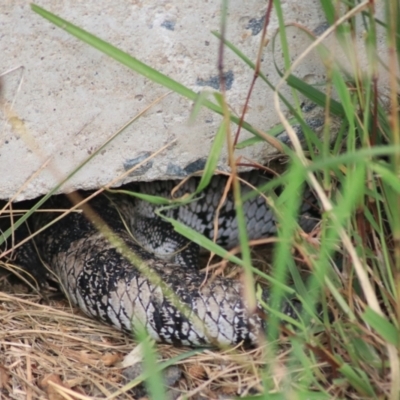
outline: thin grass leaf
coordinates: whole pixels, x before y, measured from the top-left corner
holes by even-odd
[[[293,350],[293,358],[288,368],[298,371],[299,375],[297,381],[302,383],[299,389],[301,391],[307,392],[308,388],[313,387],[314,389],[312,393],[315,395],[319,394],[322,399],[324,395],[327,395],[323,390],[321,383],[318,378],[318,374],[315,367],[318,362],[315,358],[312,352],[308,352],[302,340],[297,338],[294,336],[291,341],[291,343]],[[309,330],[307,326],[305,326],[303,331],[308,332]]]
[[[55,25],[81,40],[111,57],[122,64],[142,75],[154,82],[159,84],[183,96],[193,100],[197,99],[197,94],[192,91],[185,86],[168,77],[156,70],[110,44],[69,22],[53,14],[41,7],[35,4],[31,4],[32,10]],[[216,105],[205,101],[205,103],[212,108],[219,109]]]
[[[290,390],[282,392],[274,393],[266,393],[263,395],[244,396],[236,399],[239,400],[289,400],[287,399],[294,400],[320,400],[331,399],[331,396],[326,394],[326,393],[314,391]]]
[[[365,311],[362,315],[362,317],[365,321],[368,324],[386,341],[396,346],[400,345],[400,338],[398,326],[397,328],[384,317],[378,314],[368,306]]]
[[[157,354],[154,347],[154,343],[149,337],[144,326],[136,324],[138,325],[133,328],[137,339],[141,346],[143,358],[144,374],[146,377],[145,384],[151,399],[166,399],[166,391],[164,385],[164,380],[161,371],[158,366]]]
[[[194,101],[192,111],[189,118],[189,123],[194,123],[200,111],[205,104],[204,105],[205,100],[213,94],[212,92],[204,90],[199,93],[197,97]]]
[[[349,127],[350,133],[354,131],[354,126],[355,122],[354,120],[356,115],[356,111],[354,107],[353,102],[350,91],[343,76],[340,71],[336,68],[332,67],[331,71],[332,77],[332,82],[340,99],[341,104],[345,114],[347,122],[349,123]]]
[[[116,189],[107,189],[107,192],[117,194],[124,194],[129,196],[138,198],[152,204],[157,205],[165,205],[167,206],[173,204],[179,204],[180,202],[176,200],[170,200],[164,197],[145,194],[139,192],[135,192],[130,190]]]
[[[305,96],[319,105],[325,107],[326,103],[326,94],[320,91],[314,87],[301,80],[293,75],[291,75],[288,80],[293,88],[300,91]],[[224,39],[224,44],[237,55],[239,59],[240,59],[252,69],[255,70],[255,64],[241,51],[232,43],[226,39]],[[339,102],[331,98],[329,101],[332,114],[339,116],[344,116],[345,114],[343,107]],[[295,116],[297,122],[299,117],[291,103],[280,93],[279,94],[280,98],[289,109]],[[275,87],[266,76],[260,70],[259,74],[260,78],[275,92]],[[222,39],[219,33],[213,30],[212,34],[221,40]],[[280,72],[276,65],[278,73],[282,73]]]
[[[242,266],[244,262],[239,258],[229,253],[229,252],[218,245],[211,240],[207,238],[193,229],[174,219],[167,217],[162,214],[162,209],[156,211],[156,213],[166,221],[167,221],[174,227],[175,231],[184,236],[188,238],[193,242],[222,257],[236,264]]]
[[[175,365],[184,360],[194,356],[201,353],[205,351],[205,349],[199,349],[191,350],[177,355],[173,357],[171,357],[166,360],[161,362],[157,362],[153,370],[148,370],[147,367],[137,378],[122,387],[120,391],[115,394],[108,396],[106,400],[111,400],[115,398],[120,395],[120,393],[131,389],[137,386],[141,383],[147,380],[153,373],[155,371],[159,373],[171,366]]]
[[[168,221],[174,227],[175,231],[197,244],[211,252],[215,254],[240,266],[244,267],[244,261],[236,256],[230,253],[225,249],[220,246],[211,240],[207,238],[193,229],[174,219],[166,217],[162,214],[162,209],[156,211],[156,213],[166,221]],[[263,273],[256,268],[252,268],[251,272],[259,275],[275,286],[279,286],[285,293],[292,295],[294,292],[293,288],[288,287],[277,280]]]
[[[256,190],[252,190],[252,191],[243,195],[243,202],[254,198],[260,195],[260,194],[264,194],[268,196],[273,193],[274,189],[276,189],[281,186],[282,186],[287,183],[290,178],[287,173],[284,173],[272,179],[268,180],[267,180],[265,184],[262,184],[257,187]]]
[[[95,36],[73,24],[53,14],[41,7],[35,4],[31,4],[32,10],[55,25],[59,27],[82,41],[90,45],[124,65],[154,82],[159,84],[169,89],[182,96],[195,101],[199,95],[187,87],[133,57],[112,45]],[[223,110],[215,104],[205,99],[203,103],[206,107],[222,116]],[[248,122],[242,121],[242,127],[251,133],[257,136],[258,132]],[[241,120],[232,114],[230,118],[232,122],[238,124]]]
[[[304,326],[302,322],[289,316],[284,313],[283,313],[277,309],[271,307],[264,301],[263,300],[261,296],[257,296],[257,299],[263,307],[268,313],[269,317],[273,316],[279,320],[281,325],[283,321],[284,321],[292,325],[297,328],[303,328]]]
[[[201,178],[196,190],[195,194],[199,193],[207,187],[215,172],[223,147],[227,134],[229,134],[227,128],[226,120],[224,118],[217,132],[212,145]],[[215,96],[218,99],[221,95],[216,93]]]
[[[278,32],[280,38],[281,48],[281,52],[284,58],[284,67],[286,72],[290,69],[291,59],[289,51],[289,47],[283,13],[280,0],[273,0],[274,5],[276,14],[278,18],[279,29]],[[294,107],[296,111],[300,113],[300,100],[298,94],[296,90],[292,90],[293,101],[295,105]],[[273,41],[273,48],[274,46],[274,40]]]
[[[400,145],[387,145],[385,146],[378,146],[366,148],[357,149],[352,152],[346,152],[342,154],[329,158],[317,158],[311,163],[307,166],[307,170],[311,172],[320,171],[333,167],[341,167],[346,164],[354,162],[359,164],[364,163],[370,165],[370,159],[374,157],[385,156],[393,155],[400,152]]]
[[[371,170],[378,174],[383,181],[389,186],[397,193],[400,194],[400,182],[397,175],[389,169],[390,167],[389,165],[385,165],[381,163],[372,163],[370,166]]]
[[[376,368],[382,369],[382,361],[381,359],[375,350],[374,347],[364,341],[362,337],[354,337],[352,340],[352,345],[354,346],[355,352],[357,355],[357,361],[363,360],[370,364],[374,364]]]
[[[255,309],[255,299],[254,282],[252,262],[245,218],[245,213],[243,207],[243,201],[241,195],[240,185],[235,176],[234,179],[233,183],[234,201],[234,207],[236,212],[239,240],[243,260],[244,280],[244,288],[245,292],[244,294],[250,308],[251,309]]]
[[[260,142],[264,142],[265,140],[255,136],[248,139],[246,139],[236,144],[236,149],[242,149],[256,144]],[[280,124],[276,125],[264,133],[267,135],[269,135],[274,137],[281,133],[285,130],[283,124]],[[295,118],[290,118],[289,121],[290,124],[293,125],[297,123],[297,119]]]
[[[369,379],[365,372],[359,369],[352,368],[349,364],[343,364],[338,370],[346,377],[348,381],[360,394],[374,398],[376,397],[375,392],[370,384]]]
[[[287,38],[286,29],[283,13],[280,0],[273,0],[274,5],[276,13],[278,18],[279,30],[279,34],[282,51],[282,52],[284,59],[285,70],[288,70],[290,68],[291,58],[289,52],[289,46]],[[298,100],[296,97],[296,101],[298,102]],[[295,92],[294,95],[296,95]]]
[[[335,9],[334,5],[332,1],[320,1],[320,3],[321,7],[325,14],[325,17],[327,21],[330,25],[333,25],[335,22],[337,17],[337,13]]]
[[[278,233],[279,239],[275,248],[272,277],[281,283],[285,283],[287,279],[288,262],[286,258],[290,257],[293,238],[293,234],[297,225],[298,208],[300,204],[299,188],[303,183],[305,176],[303,167],[294,162],[290,167],[288,173],[288,183],[281,195],[279,199],[280,206],[279,209],[278,220],[281,221]],[[278,328],[279,324],[278,318],[272,314],[270,321],[270,325],[268,331],[268,341],[273,342],[278,338],[279,332]],[[281,288],[272,286],[271,290],[270,303],[274,309],[279,309],[283,295]]]
[[[352,310],[349,306],[346,300],[340,293],[340,288],[338,288],[329,278],[325,278],[325,283],[330,292],[336,301],[343,311],[344,311],[351,321],[356,321],[356,317],[353,311]]]
[[[287,79],[287,84],[301,93],[311,101],[318,105],[325,108],[328,101],[327,95],[304,81],[291,74]],[[343,105],[339,102],[332,98],[329,98],[329,111],[334,115],[341,117],[345,116],[345,111]]]
[[[298,91],[304,96],[314,103],[324,108],[329,104],[329,111],[334,115],[341,117],[345,116],[345,111],[342,104],[337,101],[331,97],[328,99],[327,95],[323,92],[319,90],[315,87],[298,78],[295,75],[291,74],[287,77],[286,81],[289,86]],[[320,56],[324,61],[327,57],[328,51],[321,45],[316,49],[320,49]],[[274,56],[274,63],[276,71],[281,78],[285,73],[280,70]],[[272,41],[273,52],[275,55],[275,40],[276,36],[275,35]],[[310,37],[310,41],[315,38]],[[286,66],[286,69],[289,69],[289,66]],[[305,31],[307,34],[309,32]]]

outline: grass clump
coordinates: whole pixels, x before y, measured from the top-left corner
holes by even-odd
[[[280,0],[267,2],[264,29],[259,43],[264,43],[272,9],[277,13],[280,26],[270,45],[280,44],[284,60],[284,69],[276,68],[282,79],[274,86],[261,71],[262,45],[256,60],[252,60],[225,38],[224,31],[228,3],[222,2],[222,31],[215,34],[222,40],[218,62],[222,91],[209,100],[206,95],[199,95],[109,44],[35,5],[31,8],[53,23],[148,78],[194,101],[194,113],[203,105],[221,115],[221,122],[198,191],[206,185],[214,172],[223,142],[227,143],[240,231],[241,257],[229,254],[174,222],[180,232],[199,241],[212,252],[229,257],[243,268],[249,302],[256,300],[254,275],[265,276],[265,272],[256,270],[245,228],[237,169],[239,163],[235,156],[234,150],[266,140],[288,160],[286,171],[262,188],[281,221],[267,279],[272,282],[270,303],[265,306],[269,315],[266,345],[252,351],[226,350],[219,352],[208,350],[184,360],[178,356],[184,351],[162,346],[157,348],[164,358],[176,357],[176,364],[183,364],[185,378],[176,384],[183,396],[208,395],[244,396],[248,399],[275,398],[346,398],[355,399],[378,398],[398,399],[400,394],[400,300],[400,217],[399,204],[400,138],[398,104],[400,29],[400,8],[396,0],[384,2],[384,18],[379,17],[372,1],[360,3],[323,0],[319,2],[330,26],[318,37],[304,27],[296,27],[309,36],[310,46],[293,62],[287,41],[287,30]],[[224,91],[224,54],[230,50],[255,73],[242,116],[231,114]],[[261,80],[274,92],[275,106],[283,124],[266,132],[245,122],[244,117],[255,80]],[[297,190],[306,185],[310,186],[318,197],[321,208],[321,224],[310,234],[305,234],[297,225],[300,201]],[[273,310],[286,294],[288,284],[302,303],[303,310],[295,329],[280,326],[280,314]],[[326,69],[326,81],[317,88],[296,76],[296,67],[315,50]],[[159,359],[142,333],[145,371],[139,381],[146,378],[153,398],[161,398],[167,392],[150,375],[151,370],[160,370]],[[323,108],[324,122],[322,134],[317,135],[306,116],[300,99],[305,98]],[[325,43],[331,36],[340,43],[346,66],[334,57]],[[285,128],[292,146],[287,146],[275,137]],[[100,388],[106,398],[114,398],[111,389],[104,389],[104,383],[91,383]],[[284,85],[290,85],[293,100],[286,99],[280,92]],[[49,334],[38,328],[35,334],[44,342],[50,342]],[[31,304],[31,300],[15,299],[20,311]],[[242,127],[254,135],[252,139],[240,140]],[[300,125],[304,137],[301,144],[292,124]],[[287,119],[280,109],[282,103],[291,111],[292,119]],[[26,361],[24,381],[31,382],[33,378]],[[379,46],[378,36],[387,38],[384,52]],[[8,345],[2,345],[12,361],[14,350]],[[275,197],[270,190],[281,186],[281,196]],[[354,48],[359,45],[360,29],[363,33],[363,48]],[[36,352],[24,357],[37,357],[37,365],[43,364]],[[21,314],[13,309],[15,324]],[[31,317],[36,305],[29,307]]]

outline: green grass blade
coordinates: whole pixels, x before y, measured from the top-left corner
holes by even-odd
[[[332,398],[325,393],[314,391],[291,390],[287,391],[275,393],[266,393],[262,395],[247,396],[235,398],[238,400],[289,400],[287,399],[294,400],[327,400]]]
[[[236,145],[236,149],[242,149],[256,144],[260,142],[265,142],[265,139],[258,137],[255,136],[248,139],[246,139],[240,142]],[[284,126],[281,124],[276,125],[264,133],[267,135],[269,135],[274,137],[281,133],[285,130]],[[297,122],[297,118],[291,118],[288,120],[290,125],[295,125]]]
[[[370,165],[371,170],[375,172],[384,180],[386,184],[390,186],[396,193],[400,194],[400,182],[398,178],[398,175],[393,172],[389,169],[390,167],[389,165],[385,165],[381,163],[379,164],[374,163]]]
[[[195,243],[206,249],[211,252],[240,266],[244,267],[245,265],[243,260],[236,256],[228,252],[228,251],[204,236],[193,229],[188,227],[182,223],[178,221],[168,217],[162,216],[162,209],[157,211],[157,214],[170,223],[174,227],[175,231],[188,238]],[[264,274],[255,268],[252,268],[252,272],[259,275],[268,281],[275,286],[279,286],[285,293],[292,295],[294,292],[293,288],[288,287],[277,280],[273,278],[268,275]]]
[[[145,369],[141,375],[140,375],[132,381],[127,384],[118,392],[107,397],[107,400],[111,400],[118,397],[121,393],[129,390],[135,387],[147,379],[152,375],[154,371],[160,372],[173,365],[177,364],[182,361],[189,358],[201,353],[206,349],[195,349],[179,354],[164,361],[158,362],[152,370]]]
[[[122,64],[151,80],[179,94],[192,100],[196,100],[197,94],[178,82],[166,76],[158,71],[126,53],[112,45],[95,36],[73,24],[65,20],[34,4],[31,4],[32,10],[55,25],[61,28],[84,42],[106,54]],[[217,106],[207,101],[203,103],[221,113]]]
[[[151,80],[191,100],[195,101],[199,95],[195,92],[178,82],[149,66],[112,45],[95,36],[73,24],[51,13],[35,4],[31,4],[32,10],[55,25],[114,59],[129,68]],[[202,102],[208,108],[221,115],[223,114],[222,109],[217,105],[205,99]],[[242,127],[257,136],[258,132],[248,123],[243,120]],[[238,124],[240,119],[231,114],[231,121]]]
[[[298,209],[300,201],[299,190],[305,179],[304,168],[296,163],[290,166],[288,173],[288,183],[278,200],[276,207],[280,210],[277,215],[279,223],[279,233],[278,231],[279,240],[276,245],[274,253],[273,271],[272,275],[275,279],[283,284],[287,282],[288,262],[288,257],[290,257],[297,217]],[[270,322],[270,326],[268,332],[268,341],[275,342],[279,334],[279,320],[275,315],[271,315]],[[273,308],[279,309],[279,306],[283,297],[283,293],[280,287],[272,287],[270,302]]]
[[[347,379],[350,384],[359,392],[365,396],[369,396],[369,398],[375,398],[374,391],[371,385],[367,376],[364,371],[354,369],[349,364],[344,364],[338,369]]]
[[[223,147],[227,134],[229,134],[227,127],[226,119],[224,118],[217,132],[210,150],[202,176],[195,193],[201,192],[209,183],[211,179],[215,172]],[[215,95],[217,99],[221,97],[221,94],[216,93]]]
[[[115,189],[107,189],[107,193],[108,192],[116,194],[124,194],[141,199],[152,204],[159,205],[169,205],[179,203],[178,201],[174,200],[170,200],[160,196],[149,195],[137,192],[129,191],[131,190]]]
[[[194,102],[193,106],[192,111],[189,118],[189,123],[194,123],[199,113],[203,106],[205,106],[204,102],[206,101],[208,97],[209,97],[214,93],[207,91],[201,91],[198,95]]]
[[[153,341],[149,339],[149,337],[144,326],[136,326],[134,329],[137,339],[141,346],[143,358],[144,374],[146,375],[145,384],[149,395],[151,399],[166,399],[166,390],[165,390],[163,377],[161,371],[158,367],[157,353],[156,352]]]
[[[386,341],[396,346],[400,345],[400,339],[398,327],[397,328],[392,324],[384,317],[378,314],[369,307],[368,306],[366,310],[362,315],[363,319]]]
[[[300,91],[301,93],[312,101],[321,106],[325,106],[327,101],[326,98],[326,94],[296,77],[294,75],[290,75],[287,82],[294,88]],[[224,44],[246,64],[252,69],[255,70],[255,63],[253,62],[241,51],[232,43],[224,38]],[[343,116],[345,113],[342,104],[331,98],[329,99],[330,105],[330,110],[334,115]],[[284,96],[279,93],[279,97],[294,115],[297,113],[291,104]],[[275,87],[266,76],[260,70],[259,74],[260,78],[275,92]],[[218,32],[212,31],[213,35],[220,39],[222,39]],[[296,120],[298,121],[298,116],[296,116]],[[278,73],[281,73],[278,68]]]
[[[325,107],[327,103],[328,99],[326,94],[317,89],[313,86],[296,77],[296,76],[292,74],[288,76],[287,81],[288,85],[294,88],[300,92],[310,100],[321,107]],[[342,104],[332,98],[329,98],[329,109],[332,114],[341,117],[345,116],[345,110]]]
[[[359,163],[363,162],[369,165],[371,164],[369,160],[374,157],[394,155],[400,152],[400,146],[392,145],[387,145],[385,146],[378,146],[359,149],[352,152],[348,152],[328,158],[318,158],[312,163],[307,167],[307,170],[312,172],[319,171],[323,171],[324,169],[341,166],[351,162],[355,162]]]

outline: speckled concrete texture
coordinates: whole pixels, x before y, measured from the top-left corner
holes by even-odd
[[[0,1],[0,72],[1,76],[0,120],[0,198],[31,198],[49,191],[92,154],[127,122],[168,91],[116,62],[46,21],[32,11],[28,0]],[[185,2],[174,0],[131,1],[117,0],[110,2],[104,0],[79,2],[38,0],[37,4],[111,43],[197,92],[219,90],[217,62],[219,42],[210,32],[220,30],[220,2]],[[123,181],[163,179],[187,175],[195,167],[203,165],[220,122],[221,117],[204,108],[193,123],[188,123],[193,103],[175,94],[168,94],[118,136],[66,183],[58,191],[69,191],[76,188],[91,189],[107,184],[140,162],[145,162],[139,169],[130,173]],[[251,1],[233,0],[228,5],[227,37],[251,59],[256,60],[267,3],[263,0]],[[253,76],[253,72],[227,48],[224,58],[227,98],[233,112],[240,114]],[[273,92],[259,79],[252,95],[246,121],[265,131],[279,122],[272,100]],[[327,28],[318,0],[281,1],[286,22],[300,24],[318,33]],[[312,54],[296,71],[297,76],[316,84],[324,81],[326,71],[317,56]],[[271,42],[265,48],[261,69],[274,85],[280,79],[273,62],[283,69],[282,52],[277,48],[273,56]],[[288,29],[293,60],[310,44],[309,38],[296,27],[291,25]],[[272,150],[265,143],[236,152],[241,155],[263,163]],[[273,13],[268,29],[268,37],[272,38],[278,26],[277,19]],[[145,161],[146,157],[169,144],[165,150],[150,161]],[[219,167],[226,170],[226,153],[221,156]],[[291,99],[291,91],[285,86],[282,93]],[[252,136],[243,129],[241,140]]]

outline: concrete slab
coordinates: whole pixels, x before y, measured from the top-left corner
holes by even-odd
[[[0,198],[32,198],[49,191],[90,156],[128,121],[169,91],[153,83],[54,26],[33,12],[27,0],[0,2],[0,71],[1,75],[0,139]],[[217,62],[218,56],[218,41],[210,32],[220,29],[220,2],[191,2],[155,0],[129,2],[118,0],[111,3],[105,0],[78,2],[39,0],[38,5],[102,38],[195,91],[219,89]],[[163,146],[168,146],[161,154],[146,163],[124,180],[149,180],[179,177],[202,167],[222,118],[203,108],[192,125],[188,121],[193,103],[175,94],[168,94],[107,146],[64,185],[59,191],[97,188],[110,182]],[[265,0],[247,2],[232,0],[229,9],[227,37],[251,59],[256,60],[266,8]],[[240,115],[254,72],[227,49],[224,56],[228,101],[233,111]],[[279,122],[272,101],[272,91],[259,79],[252,95],[246,121],[265,131]],[[327,28],[318,0],[282,1],[286,21],[322,31]],[[323,82],[326,74],[322,64],[314,54],[296,70],[296,75],[313,83]],[[296,26],[288,28],[293,59],[311,42]],[[261,69],[275,85],[279,78],[275,69],[271,42],[265,48]],[[272,150],[265,143],[236,152],[258,162],[264,162]],[[278,26],[277,19],[274,13],[268,28],[268,38],[274,35]],[[277,65],[284,66],[279,48],[275,54]],[[226,168],[226,153],[220,159],[220,168]],[[243,130],[241,139],[253,136]],[[285,86],[283,93],[290,98],[290,90]]]

